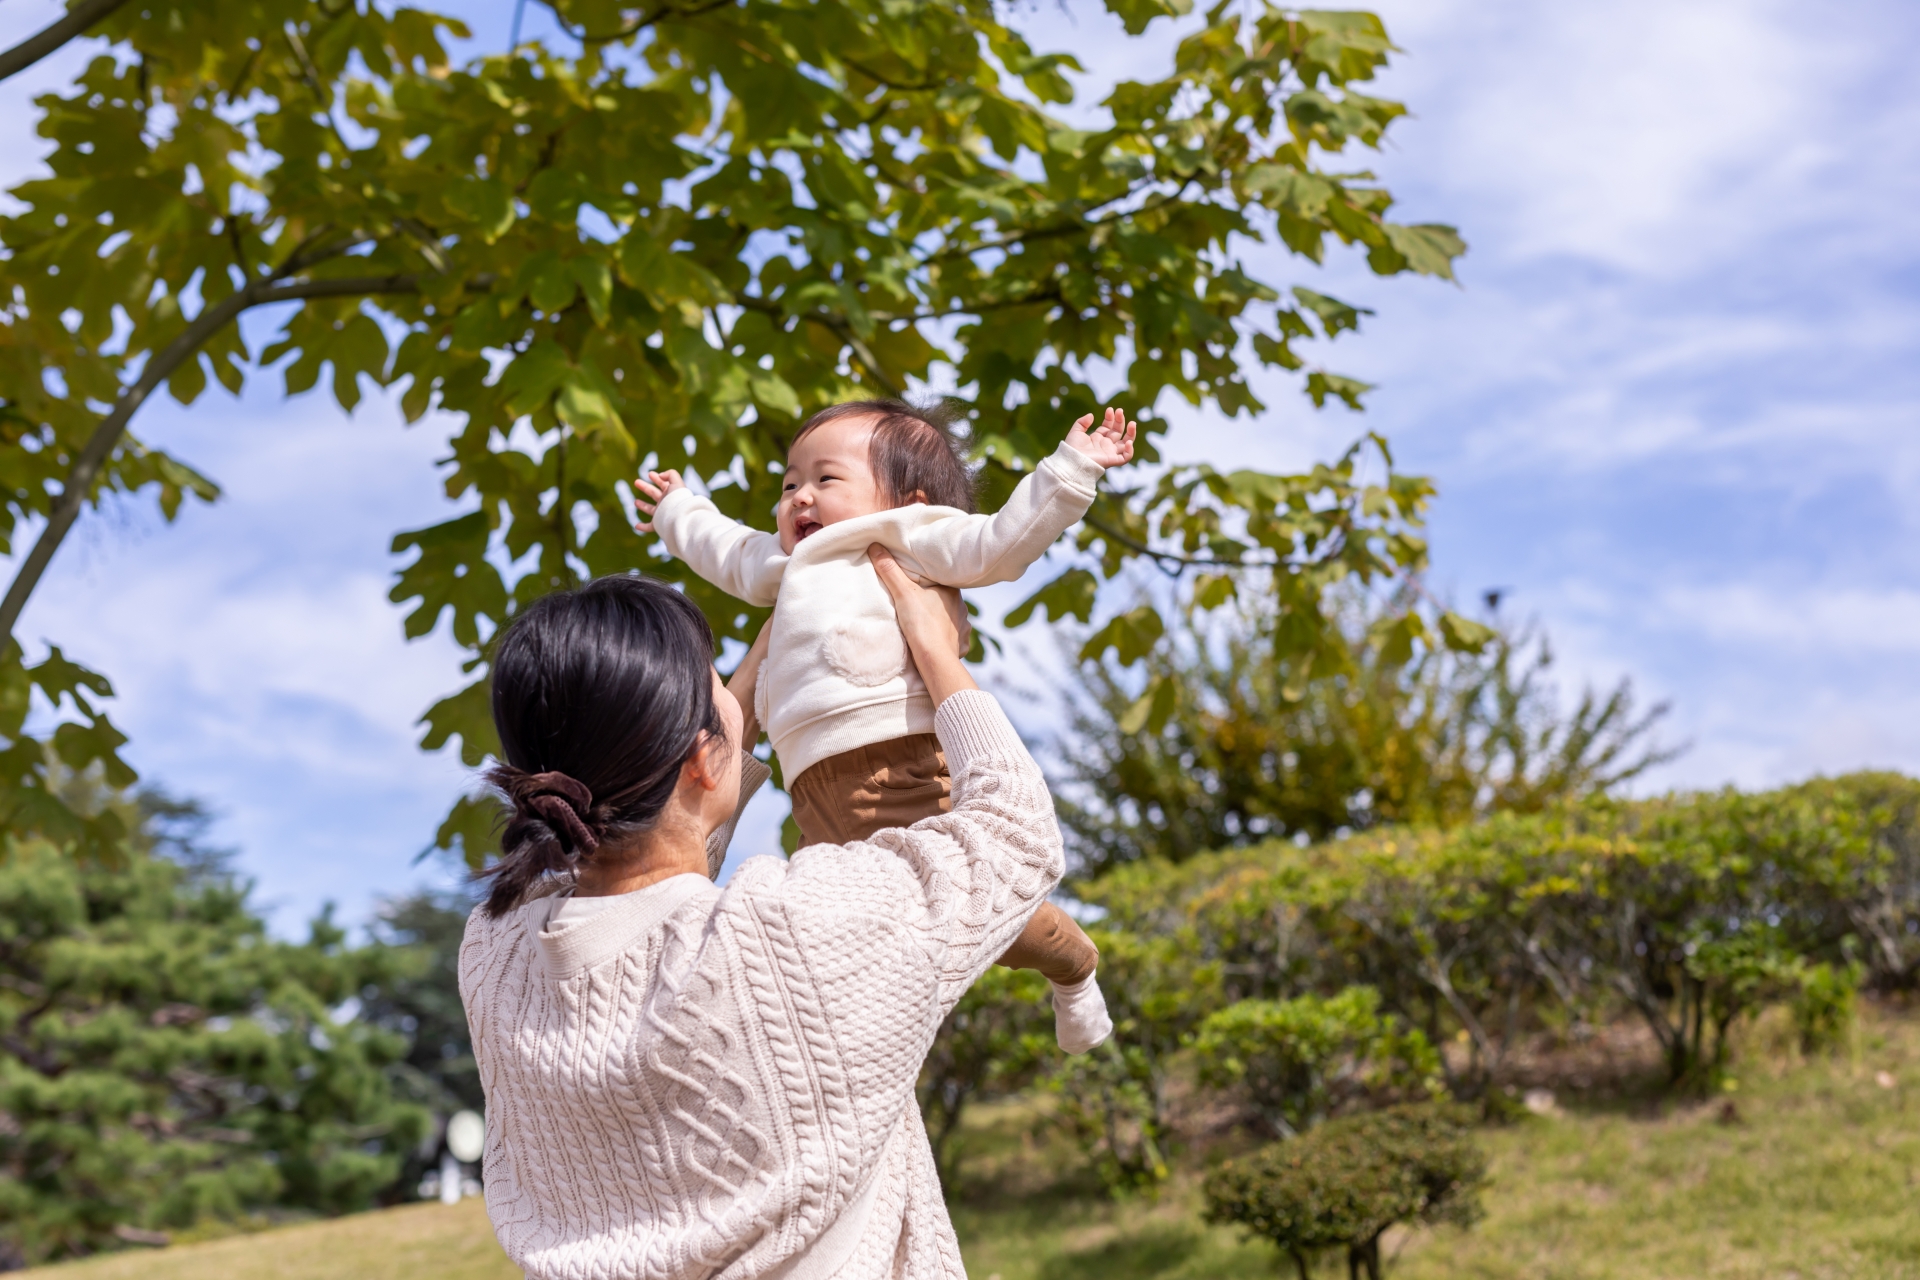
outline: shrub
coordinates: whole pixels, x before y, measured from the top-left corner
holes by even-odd
[[[1153,1192],[1170,1174],[1165,1143],[1167,1129],[1161,1117],[1161,1080],[1158,1066],[1142,1047],[1109,1041],[1089,1054],[1070,1058],[1053,1074],[1052,1083],[1061,1096],[1060,1120],[1081,1147],[1104,1186],[1112,1193]]]
[[[1804,975],[1861,958],[1861,982],[1894,989],[1920,982],[1920,783],[1891,774],[1859,774],[1758,793],[1716,792],[1632,802],[1593,801],[1536,814],[1504,815],[1450,830],[1390,828],[1303,850],[1282,842],[1200,857],[1179,866],[1139,862],[1078,889],[1083,898],[1108,908],[1113,931],[1158,938],[1191,950],[1187,964],[1217,966],[1223,1003],[1364,984],[1436,1044],[1464,1031],[1467,1055],[1442,1062],[1453,1091],[1471,1098],[1499,1075],[1511,1045],[1541,1027],[1580,1028],[1626,1011],[1644,1021],[1661,1047],[1670,1081],[1684,1085],[1710,1078],[1724,1052],[1724,1028],[1773,1001],[1799,999]]]
[[[917,1095],[938,1168],[950,1180],[957,1155],[953,1141],[966,1106],[978,1097],[1015,1092],[1032,1084],[1057,1053],[1046,980],[1036,972],[992,967],[961,998],[942,1026],[922,1066]]]
[[[1428,1094],[1439,1090],[1439,1056],[1421,1031],[1405,1028],[1400,1018],[1381,1013],[1379,994],[1370,987],[1354,986],[1326,999],[1309,993],[1286,1001],[1242,1000],[1207,1017],[1193,1040],[1201,1084],[1215,1088],[1242,1087],[1261,1121],[1279,1137],[1293,1137],[1354,1104],[1398,1092]]]
[[[1328,1249],[1345,1248],[1351,1273],[1380,1277],[1379,1238],[1390,1226],[1407,1223],[1471,1225],[1482,1215],[1478,1195],[1486,1180],[1486,1161],[1456,1108],[1434,1104],[1397,1107],[1332,1121],[1301,1137],[1273,1145],[1251,1157],[1225,1163],[1209,1175],[1204,1184],[1208,1221],[1237,1224],[1274,1244],[1293,1259],[1302,1280],[1308,1280],[1310,1259]]]
[[[1801,976],[1798,993],[1792,1004],[1792,1012],[1801,1050],[1808,1054],[1830,1050],[1842,1042],[1853,1025],[1857,1012],[1857,996],[1862,970],[1856,962],[1839,965],[1824,962],[1807,969]]]

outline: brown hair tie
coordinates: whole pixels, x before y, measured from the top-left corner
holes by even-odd
[[[576,848],[570,852],[591,853],[597,848],[598,840],[584,820],[584,814],[591,809],[593,797],[589,788],[560,771],[526,775],[520,789],[520,805],[534,813]]]

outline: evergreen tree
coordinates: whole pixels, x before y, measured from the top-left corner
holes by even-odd
[[[388,1071],[408,1049],[404,1037],[345,1015],[354,997],[406,974],[416,957],[387,945],[353,948],[325,912],[302,943],[273,940],[249,900],[249,887],[198,841],[204,818],[195,807],[158,798],[78,797],[87,787],[73,783],[65,797],[86,811],[118,808],[132,836],[114,860],[80,864],[40,841],[10,842],[0,863],[0,1263],[18,1265],[90,1253],[151,1231],[278,1206],[336,1213],[366,1206],[399,1172],[402,1156],[427,1130],[424,1110],[395,1099]]]

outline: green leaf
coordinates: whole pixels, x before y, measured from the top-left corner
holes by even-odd
[[[1192,600],[1195,606],[1203,610],[1212,610],[1235,598],[1236,590],[1233,577],[1228,574],[1202,574],[1195,581]]]
[[[1127,35],[1140,35],[1155,18],[1182,16],[1191,11],[1191,0],[1105,0],[1107,10],[1122,19]]]
[[[571,260],[568,265],[572,278],[578,285],[596,324],[604,326],[610,316],[613,280],[611,267],[601,258],[582,256]]]
[[[799,418],[802,414],[801,401],[791,386],[775,372],[755,368],[748,374],[748,383],[754,402],[762,407],[792,418]]]
[[[1164,623],[1157,611],[1150,606],[1142,605],[1112,619],[1092,635],[1084,644],[1079,654],[1080,661],[1096,661],[1111,649],[1123,666],[1132,665],[1145,657],[1164,633]]]
[[[1177,709],[1180,689],[1178,681],[1162,676],[1157,676],[1150,680],[1146,689],[1127,709],[1116,723],[1122,733],[1132,735],[1144,731],[1156,735],[1161,732]]]
[[[1457,652],[1479,653],[1498,636],[1490,626],[1466,618],[1451,611],[1441,613],[1438,622],[1438,627],[1448,648]]]
[[[1348,377],[1317,371],[1308,375],[1306,389],[1317,409],[1323,407],[1330,396],[1340,399],[1349,409],[1360,411],[1363,407],[1360,399],[1366,391],[1372,390],[1374,385]]]
[[[1319,318],[1328,338],[1336,337],[1342,331],[1358,329],[1360,316],[1375,314],[1371,309],[1358,307],[1306,288],[1295,286],[1292,291],[1297,300]]]
[[[1071,617],[1083,623],[1090,620],[1098,589],[1098,580],[1088,570],[1076,568],[1067,571],[1038,590],[1006,615],[1005,626],[1020,627],[1032,618],[1037,609],[1044,609],[1055,622]]]
[[[1388,223],[1383,228],[1388,241],[1414,271],[1447,279],[1454,279],[1453,260],[1465,254],[1467,246],[1454,228],[1438,224],[1404,225]]]
[[[452,184],[446,191],[444,198],[448,208],[477,229],[485,243],[493,243],[512,226],[515,216],[510,195],[504,185],[493,179],[469,177]]]

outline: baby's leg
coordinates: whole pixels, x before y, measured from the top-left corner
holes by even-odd
[[[1098,951],[1084,930],[1058,906],[1049,901],[1042,904],[1017,939],[997,963],[1012,969],[1034,969],[1057,985],[1071,986],[1082,982],[1094,972],[1098,961]]]
[[[869,838],[881,829],[904,826],[951,810],[951,780],[935,735],[925,734],[861,747],[818,762],[789,783],[794,815],[805,845],[820,843],[844,844]],[[997,963],[1007,967],[1036,969],[1050,980],[1058,1043],[1069,1053],[1086,1053],[1110,1036],[1113,1026],[1094,975],[1099,953],[1083,930],[1054,903],[1043,902],[1018,938]]]
[[[1095,975],[1099,953],[1084,931],[1055,904],[1045,901],[998,963],[1007,967],[1036,969],[1049,979],[1057,1040],[1061,1048],[1071,1054],[1087,1053],[1111,1036],[1114,1026]]]

